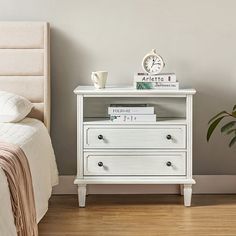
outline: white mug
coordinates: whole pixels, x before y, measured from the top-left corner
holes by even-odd
[[[106,88],[105,87],[107,79],[108,73],[107,71],[95,71],[97,72],[92,72],[91,77],[92,80],[94,84],[95,88],[100,89]]]

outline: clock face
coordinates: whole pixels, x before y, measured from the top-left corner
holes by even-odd
[[[162,58],[158,55],[154,53],[153,54],[149,54],[144,57],[142,65],[143,65],[143,69],[148,73],[152,74],[156,74],[160,73],[164,66],[164,62]]]

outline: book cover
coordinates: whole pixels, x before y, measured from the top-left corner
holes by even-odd
[[[139,90],[152,89],[169,90],[178,90],[179,88],[179,82],[172,82],[174,83],[168,82],[136,82],[135,87],[135,88]]]
[[[145,107],[131,107],[127,106],[125,107],[121,106],[123,107],[108,107],[108,114],[111,115],[118,115],[116,114],[120,115],[123,114],[121,115],[136,114],[154,114],[154,107],[149,106]]]
[[[173,73],[168,73],[162,74],[152,75],[145,73],[139,73],[135,74],[134,78],[134,82],[177,82],[176,77],[177,76]]]
[[[110,116],[110,120],[114,122],[155,122],[156,120],[156,114],[151,114],[153,115],[114,115]]]

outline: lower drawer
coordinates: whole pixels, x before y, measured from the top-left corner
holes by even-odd
[[[98,175],[96,176],[109,175],[113,176],[116,175],[127,175],[125,176],[134,175],[147,175],[164,176],[168,175],[173,176],[181,176],[186,175],[186,153],[184,152],[167,153],[143,154],[129,154],[121,153],[123,154],[115,153],[98,153],[84,152],[84,175],[91,176]]]

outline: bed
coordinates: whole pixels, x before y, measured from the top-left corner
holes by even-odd
[[[32,177],[37,217],[37,222],[39,222],[45,214],[48,208],[48,201],[51,195],[52,187],[58,183],[58,174],[53,150],[49,134],[50,128],[50,77],[49,54],[49,24],[42,22],[0,22],[0,90],[6,91],[23,96],[32,102],[34,106],[28,117],[17,123],[0,123],[0,140],[19,145],[26,155],[28,160]],[[11,208],[10,195],[6,177],[2,169],[0,169],[0,235],[13,236],[17,235]]]

